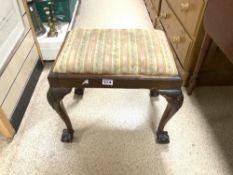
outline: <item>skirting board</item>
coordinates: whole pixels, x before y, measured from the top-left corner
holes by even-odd
[[[18,103],[12,116],[11,117],[10,122],[14,128],[17,133],[17,131],[23,118],[25,112],[29,103],[35,88],[39,78],[43,69],[43,65],[39,59],[32,73],[26,86]]]

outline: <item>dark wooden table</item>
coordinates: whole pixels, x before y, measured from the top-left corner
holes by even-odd
[[[209,0],[208,3],[204,16],[204,20],[203,23],[206,34],[200,51],[194,71],[193,75],[192,75],[190,80],[188,89],[188,93],[191,94],[195,86],[198,75],[204,60],[207,54],[209,49],[212,42],[215,42],[217,45],[231,62],[232,64],[233,62],[233,0]]]

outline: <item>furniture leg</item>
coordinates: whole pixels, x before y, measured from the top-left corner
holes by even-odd
[[[56,88],[50,87],[48,91],[47,96],[48,101],[51,106],[58,114],[61,118],[65,124],[67,128],[68,129],[64,129],[62,134],[61,141],[64,142],[72,142],[74,130],[73,130],[71,122],[67,113],[64,107],[62,100],[64,97],[66,95],[71,92],[71,88]]]
[[[75,88],[75,94],[77,95],[81,95],[79,96],[83,95],[84,91],[84,88],[78,87],[80,88]]]
[[[183,102],[183,95],[181,89],[179,90],[158,90],[159,94],[165,97],[168,103],[166,108],[160,121],[159,126],[157,132],[157,139],[158,143],[165,144],[169,143],[169,136],[167,131],[164,131],[164,128],[167,123],[180,108],[182,106]]]
[[[151,89],[150,92],[150,97],[157,97],[159,94],[158,90],[156,89]]]
[[[206,34],[205,35],[201,48],[198,58],[197,57],[197,62],[195,66],[194,71],[189,81],[189,85],[187,89],[188,95],[191,95],[193,91],[193,90],[195,87],[198,75],[200,71],[202,65],[211,45],[212,39],[208,36],[210,35]]]

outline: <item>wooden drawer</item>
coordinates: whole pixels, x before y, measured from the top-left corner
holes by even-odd
[[[33,69],[34,69],[35,65],[38,60],[38,54],[35,46],[35,44],[30,53],[26,59],[23,65],[12,86],[11,86],[6,98],[2,105],[2,109],[3,109],[8,119],[9,118],[10,118],[18,102],[18,101],[21,96],[25,86],[31,74]]]
[[[20,9],[22,15],[25,14],[25,10],[23,5],[23,1],[22,3],[23,0],[16,0],[18,1],[18,5]]]
[[[153,8],[152,8],[149,14],[153,25],[155,25],[157,17],[157,13],[155,9]]]
[[[150,13],[153,8],[153,6],[151,2],[151,0],[145,0],[145,2],[148,12]]]
[[[15,79],[15,78],[20,70],[21,66],[22,66],[34,43],[33,37],[31,32],[29,32],[14,55],[4,71],[0,77],[1,90],[0,93],[0,103],[1,105],[4,100],[6,95],[7,95],[8,91],[12,85]]]
[[[201,19],[202,15],[202,10],[203,12],[205,4],[204,0],[167,0],[173,10],[189,33],[192,37],[195,37],[197,34],[197,30],[199,27],[199,23]]]
[[[153,25],[155,24],[157,16],[157,13],[151,1],[152,0],[145,0],[145,2],[147,9],[148,12]]]
[[[157,12],[158,12],[159,8],[159,4],[160,0],[151,0],[151,1]]]
[[[146,7],[148,7],[148,5],[150,2],[149,1],[151,0],[144,0]]]
[[[165,0],[162,3],[160,17],[162,24],[173,47],[179,59],[183,66],[184,65],[186,64],[188,60],[186,59],[192,44],[192,41],[172,11]]]
[[[24,35],[26,35],[30,29],[30,26],[26,13],[23,17],[23,19],[25,27]]]

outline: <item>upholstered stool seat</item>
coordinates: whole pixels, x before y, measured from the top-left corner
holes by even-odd
[[[169,143],[168,133],[164,129],[166,124],[181,106],[183,101],[183,95],[181,90],[182,82],[175,65],[174,59],[165,35],[163,31],[158,30],[130,29],[75,29],[68,34],[60,51],[56,61],[48,76],[50,87],[47,95],[49,103],[59,115],[65,123],[67,128],[63,131],[62,138],[62,142],[72,142],[74,131],[70,120],[62,102],[63,97],[70,92],[74,87],[76,94],[82,95],[85,88],[119,88],[150,89],[151,96],[162,94],[168,102],[167,107],[160,121],[157,131],[157,139],[159,143]]]
[[[163,31],[157,30],[127,29],[76,29],[71,31],[68,36],[62,50],[58,57],[56,64],[53,71],[59,73],[68,73],[91,74],[123,75],[140,75],[157,76],[161,75],[168,76],[176,76],[178,75],[173,56],[171,52],[165,35]]]

